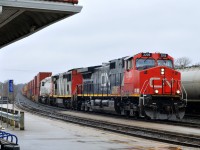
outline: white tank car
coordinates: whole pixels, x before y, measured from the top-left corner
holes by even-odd
[[[52,87],[51,82],[51,77],[48,77],[46,78],[41,81],[40,90],[40,101],[43,103],[47,103],[47,100],[49,96],[51,93],[51,85]]]
[[[200,113],[200,67],[188,67],[190,68],[180,69],[179,70],[181,73],[181,79],[184,87],[187,93],[188,100],[188,104],[187,108],[188,112],[196,112]]]

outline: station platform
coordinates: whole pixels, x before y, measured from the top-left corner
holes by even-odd
[[[15,134],[18,138],[20,147],[21,150],[53,150],[58,149],[62,150],[66,149],[73,150],[77,150],[81,149],[88,150],[122,150],[126,149],[141,150],[180,150],[187,149],[187,147],[182,147],[153,141],[119,134],[87,127],[65,122],[52,119],[35,115],[27,112],[25,112],[25,130],[21,131],[18,129],[14,129],[11,127],[6,128],[4,123],[3,126],[5,127],[5,131]],[[189,149],[192,150],[197,150],[195,149]]]

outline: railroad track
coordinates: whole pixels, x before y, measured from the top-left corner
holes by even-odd
[[[92,112],[94,113],[82,111],[80,112],[83,113],[92,115],[96,115],[110,117],[118,119],[125,119],[129,120],[142,121],[146,122],[162,124],[178,126],[185,127],[195,128],[200,129],[200,120],[197,120],[193,118],[190,118],[188,115],[185,119],[178,121],[172,121],[166,120],[168,121],[162,120],[147,120],[139,118],[136,119],[132,117],[133,118],[125,118],[127,117],[111,114],[104,113]],[[61,108],[53,106],[51,106],[39,103],[33,102],[30,100],[26,99],[31,103],[30,105],[33,105],[31,104],[33,103],[37,105],[38,107],[42,106],[46,109],[48,109],[48,108],[54,111],[65,111],[67,110],[65,108]],[[77,112],[78,111],[68,110],[67,111],[73,112]]]
[[[49,107],[44,108],[46,107],[36,104],[32,105],[30,102],[20,101],[19,98],[16,104],[19,108],[30,112],[36,114],[60,120],[69,122],[83,125],[96,128],[110,131],[128,135],[140,137],[148,139],[152,139],[158,141],[166,142],[167,143],[181,145],[183,146],[196,147],[200,148],[200,136],[189,135],[183,134],[164,131],[147,128],[141,128],[143,127],[125,125],[114,123],[85,118],[83,118],[71,115],[67,115],[63,114],[56,110]]]

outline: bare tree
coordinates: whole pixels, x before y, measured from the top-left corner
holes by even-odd
[[[178,68],[182,68],[186,67],[190,65],[192,61],[187,57],[180,57],[182,58],[177,58],[175,61],[175,67]]]
[[[192,66],[196,67],[199,67],[200,66],[200,62],[196,63]]]

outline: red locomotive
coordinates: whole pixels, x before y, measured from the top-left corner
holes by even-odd
[[[94,66],[85,68],[73,69],[57,75],[52,76],[41,81],[40,88],[41,89],[40,94],[44,93],[44,91],[50,91],[40,96],[40,102],[67,108],[88,111],[96,111],[119,114],[128,116],[145,117],[153,119],[168,119],[166,120],[182,119],[185,113],[185,110],[187,98],[186,98],[180,81],[181,77],[180,73],[174,69],[174,61],[172,57],[167,54],[155,53],[140,53],[131,57],[125,57],[113,60],[110,61],[99,66]]]

